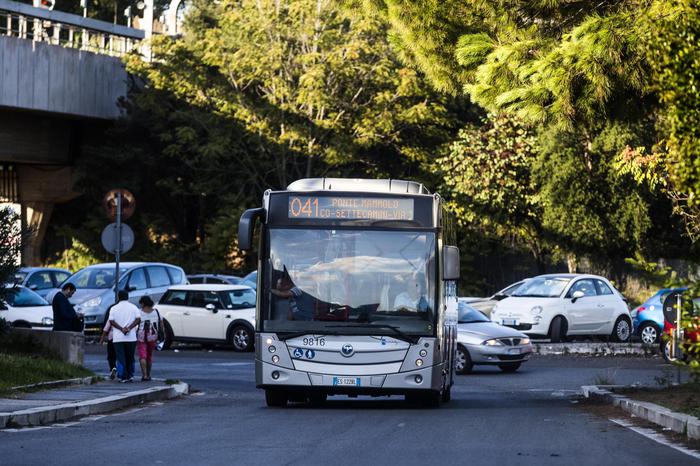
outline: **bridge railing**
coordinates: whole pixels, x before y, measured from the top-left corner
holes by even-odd
[[[45,10],[9,0],[0,0],[0,36],[9,36],[102,54],[119,57],[134,50],[139,50],[139,46],[145,35],[144,31],[120,25],[113,24],[63,12]]]

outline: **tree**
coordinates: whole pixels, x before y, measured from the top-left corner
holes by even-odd
[[[11,207],[0,207],[0,284],[14,283],[14,275],[18,267],[18,259],[20,256],[23,236],[20,224],[19,216]],[[4,302],[7,290],[6,286],[0,286],[0,304]]]

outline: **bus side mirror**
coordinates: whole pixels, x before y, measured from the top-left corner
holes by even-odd
[[[460,263],[459,248],[455,246],[443,246],[443,280],[458,280],[460,276]]]
[[[247,209],[242,215],[239,222],[238,241],[238,248],[243,251],[251,250],[252,248],[254,229],[256,219],[264,214],[264,208]]]

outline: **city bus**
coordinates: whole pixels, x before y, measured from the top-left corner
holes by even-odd
[[[264,390],[267,406],[284,407],[289,402],[323,403],[329,396],[404,396],[407,401],[433,407],[450,400],[453,382],[457,327],[457,281],[459,277],[459,251],[455,244],[454,226],[440,196],[429,192],[422,183],[398,180],[315,178],[295,181],[282,191],[265,191],[261,207],[247,210],[240,218],[238,248],[245,251],[253,248],[256,222],[260,221],[258,240],[258,270],[255,351],[256,386]]]

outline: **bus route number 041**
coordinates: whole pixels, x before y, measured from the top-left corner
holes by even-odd
[[[291,217],[304,217],[309,218],[330,217],[330,209],[319,209],[319,198],[306,198],[303,202],[301,198],[295,197],[290,200],[290,211]]]

